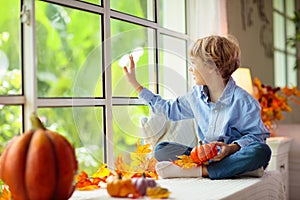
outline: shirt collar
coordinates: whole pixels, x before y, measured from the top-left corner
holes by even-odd
[[[206,85],[195,85],[194,88],[196,90],[197,94],[197,96],[203,100],[204,102],[208,104],[210,101],[209,92],[207,92],[207,90],[208,89]],[[206,90],[205,87],[207,88]]]
[[[228,81],[222,94],[218,101],[219,103],[227,105],[230,104],[234,91],[235,86],[236,88],[236,84],[232,77],[228,80]],[[203,85],[199,85],[195,87],[197,91],[199,97],[204,100],[207,104],[210,103],[210,99],[207,93],[204,88],[208,86]]]
[[[232,99],[234,93],[234,89],[236,86],[236,84],[232,77],[231,76],[227,83],[225,88],[219,100],[220,103],[227,105],[231,103],[231,99]]]

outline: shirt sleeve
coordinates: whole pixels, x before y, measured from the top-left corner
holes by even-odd
[[[139,94],[139,99],[143,99],[144,103],[150,106],[153,113],[161,113],[167,117],[169,119],[175,121],[185,119],[193,118],[194,116],[188,100],[188,95],[176,98],[175,100],[167,100],[163,99],[160,95],[153,94],[151,91],[146,88],[143,88],[141,92]]]
[[[268,130],[264,125],[261,118],[260,111],[260,107],[258,103],[254,101],[252,102],[248,102],[246,106],[242,107],[241,111],[243,113],[242,117],[240,121],[239,131],[241,135],[242,136],[238,139],[235,140],[231,143],[236,143],[242,147],[244,147],[248,145],[253,142],[260,142],[265,143],[267,138],[271,135],[270,134]]]

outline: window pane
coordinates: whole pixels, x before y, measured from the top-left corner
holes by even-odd
[[[295,8],[295,4],[294,0],[287,0],[285,1],[286,3],[286,12],[287,16],[292,17],[294,16]]]
[[[38,97],[70,97],[74,96],[83,97],[87,97],[102,96],[102,82],[99,78],[102,74],[102,61],[101,38],[101,16],[94,14],[52,4],[36,1],[36,32],[37,38],[38,74]]]
[[[295,68],[296,64],[296,57],[294,56],[288,56],[287,59],[288,67],[287,69],[288,81],[287,83],[288,85],[297,86],[297,69]]]
[[[295,37],[296,33],[296,31],[295,24],[290,20],[286,20],[287,24],[287,38]],[[294,47],[289,46],[291,45],[287,45],[287,48],[288,52],[295,54],[296,54],[296,48]]]
[[[112,19],[111,22],[112,38],[111,36],[112,56],[112,88],[113,96],[123,96],[127,97],[132,96],[137,96],[137,95],[128,83],[124,75],[123,70],[123,66],[128,66],[129,56],[131,54],[133,55],[136,65],[136,75],[139,82],[146,87],[151,89],[153,81],[154,67],[155,60],[154,62],[155,48],[154,49],[155,40],[154,42],[155,34],[154,30],[137,25],[117,20]]]
[[[284,50],[285,48],[286,41],[285,38],[285,26],[284,28],[285,21],[283,16],[278,14],[279,13],[274,13],[273,17],[274,17],[273,25],[274,31],[274,47],[279,49]]]
[[[11,0],[9,1],[0,1],[0,13],[2,13],[0,20],[0,95],[13,95],[22,93],[21,88],[22,88],[21,83],[22,83],[21,79],[20,52],[20,16],[19,18],[20,12],[19,13],[20,5],[20,0]],[[10,13],[8,14],[2,14],[4,13]]]
[[[131,152],[135,151],[136,149],[138,139],[142,139],[142,135],[141,131],[140,124],[141,117],[145,116],[149,116],[149,110],[148,106],[114,106],[112,111],[113,113],[113,133],[114,131],[113,139],[113,144],[118,144],[114,146],[114,156],[122,155],[123,158],[127,158]]]
[[[159,22],[161,26],[169,29],[183,33],[186,33],[186,19],[185,4],[185,0],[160,0],[159,3]]]
[[[48,129],[59,133],[68,139],[68,140],[74,147],[76,151],[76,155],[79,163],[80,170],[84,170],[93,173],[98,168],[101,163],[104,163],[104,146],[103,117],[103,108],[99,107],[75,107],[71,108],[42,108],[38,109],[38,115]]]
[[[281,52],[275,51],[274,54],[274,72],[275,86],[283,87],[286,86],[286,73],[285,58],[285,54]]]
[[[0,156],[8,142],[9,141],[15,136],[20,134],[23,133],[22,128],[22,107],[20,106],[6,106],[0,105]]]
[[[160,53],[161,59],[160,57],[159,74],[159,93],[165,98],[174,98],[180,95],[184,95],[187,91],[187,68],[186,41],[172,37],[164,35],[160,36],[161,45],[160,49]]]
[[[273,0],[273,8],[281,12],[284,12],[284,1],[282,0]]]
[[[111,9],[122,12],[142,18],[148,19],[149,20],[154,21],[155,17],[154,19],[154,0],[111,0],[110,3],[111,5]]]

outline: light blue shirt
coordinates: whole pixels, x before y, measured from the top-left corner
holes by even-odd
[[[200,139],[205,143],[216,141],[222,141],[228,144],[233,143],[238,143],[242,148],[253,142],[265,142],[266,139],[270,134],[268,130],[264,125],[261,119],[260,110],[261,108],[257,100],[244,90],[238,86],[231,77],[218,101],[214,103],[208,101],[208,97],[203,90],[203,85],[196,85],[190,92],[183,96],[179,97],[174,100],[166,100],[155,94],[145,88],[139,93],[139,98],[143,99],[151,108],[153,113],[161,113],[168,117],[170,120],[175,121],[194,118],[198,126],[198,134]]]

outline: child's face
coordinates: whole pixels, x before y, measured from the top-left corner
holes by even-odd
[[[206,83],[200,71],[201,71],[201,68],[202,70],[204,66],[203,62],[200,61],[200,59],[195,59],[191,58],[191,65],[189,67],[189,71],[192,73],[193,77],[194,80],[196,85],[206,85]]]

